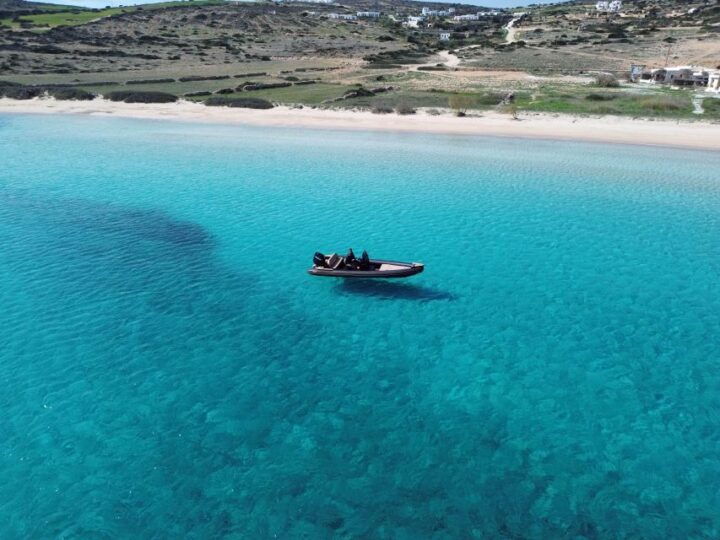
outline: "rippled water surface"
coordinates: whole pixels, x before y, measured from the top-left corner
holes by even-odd
[[[8,116],[0,118],[0,537],[7,538],[525,538],[719,538],[720,528],[720,156],[713,153],[501,139],[273,130],[93,118]],[[425,261],[426,273],[402,282],[341,282],[305,275],[314,250],[346,250],[351,245],[377,256]]]

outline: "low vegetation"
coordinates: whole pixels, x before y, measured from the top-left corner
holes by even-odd
[[[97,97],[95,94],[79,88],[69,88],[65,87],[55,88],[47,88],[48,95],[58,100],[76,100],[81,101],[92,100]]]
[[[112,101],[130,103],[171,103],[177,101],[178,97],[175,95],[163,92],[143,91],[136,91],[115,91],[105,94],[104,97]]]
[[[455,94],[449,97],[448,102],[449,107],[454,111],[457,116],[465,116],[468,110],[476,107],[476,100],[475,96],[466,94]]]
[[[372,107],[371,111],[375,114],[389,114],[394,112],[394,108],[389,105],[385,103],[377,103]]]
[[[395,112],[400,115],[411,115],[416,113],[416,109],[408,103],[404,102],[397,105],[395,109]]]
[[[608,73],[601,73],[595,76],[595,85],[599,87],[606,88],[615,88],[620,86],[618,79],[612,74]]]
[[[603,93],[576,88],[571,92],[554,89],[548,89],[540,95],[521,94],[515,102],[519,111],[524,111],[600,115],[619,115],[637,117],[693,118],[691,95],[685,92],[675,92],[659,91],[651,93],[641,93],[622,90],[607,91]]]
[[[43,88],[17,85],[18,86],[4,86],[0,87],[0,97],[2,97],[20,100],[26,100],[40,97],[45,91]]]
[[[708,98],[703,101],[703,107],[705,112],[704,114],[709,118],[716,120],[720,120],[720,98]]]
[[[273,104],[266,100],[259,98],[233,97],[217,96],[213,96],[204,101],[205,105],[210,106],[220,106],[240,108],[263,109],[269,109],[273,108]]]

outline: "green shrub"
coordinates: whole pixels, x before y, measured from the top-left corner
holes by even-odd
[[[11,87],[17,87],[22,86],[21,84],[16,82],[4,80],[0,80],[0,88]]]
[[[342,97],[344,99],[349,99],[365,97],[370,97],[374,95],[374,92],[371,91],[361,86],[361,87],[357,88],[353,90],[349,90],[344,93]]]
[[[3,97],[20,100],[26,100],[38,97],[44,93],[44,89],[39,87],[19,86],[9,86],[0,88],[0,93]]]
[[[406,103],[400,103],[396,106],[395,110],[397,114],[404,115],[408,115],[415,114],[416,112],[415,108]]]
[[[147,84],[155,84],[172,83],[176,80],[172,78],[159,78],[157,79],[147,79],[133,80],[129,80],[125,82],[126,85]]]
[[[720,116],[720,98],[705,98],[703,101],[703,108],[706,114],[713,116]]]
[[[242,108],[263,109],[269,109],[273,108],[273,104],[269,101],[259,98],[247,98],[219,96],[213,96],[204,101],[205,105],[210,106],[221,106]]]
[[[233,78],[243,78],[252,77],[267,76],[267,72],[255,72],[251,73],[239,74],[233,76]]]
[[[375,114],[388,114],[393,112],[393,108],[387,104],[383,103],[378,103],[380,104],[375,104],[372,109],[371,112]]]
[[[505,93],[497,92],[490,92],[482,94],[478,94],[475,98],[476,103],[480,105],[486,105],[495,106],[500,104],[508,98],[509,94]]]
[[[591,93],[586,96],[585,99],[591,101],[609,101],[613,100],[617,98],[617,96],[613,94],[607,94]]]
[[[92,100],[96,98],[96,95],[80,88],[48,88],[47,91],[50,96],[58,100]]]
[[[653,96],[651,97],[645,97],[638,100],[638,104],[644,109],[650,110],[654,112],[676,112],[690,107],[687,101],[678,96]]]
[[[606,88],[611,88],[620,86],[619,82],[615,76],[609,73],[600,73],[595,77],[595,82],[596,86]]]
[[[403,67],[399,64],[389,63],[378,62],[376,63],[370,63],[362,67],[365,69],[398,69]]]
[[[594,108],[594,112],[598,114],[608,115],[616,115],[620,114],[620,111],[614,107],[606,105],[599,105],[595,110]]]
[[[276,88],[280,88],[292,86],[292,83],[288,82],[266,83],[255,83],[247,82],[238,86],[237,89],[239,91],[252,91],[270,89]]]
[[[477,103],[477,99],[474,95],[460,94],[454,94],[448,97],[448,106],[455,111],[457,116],[464,116],[467,110],[475,107]]]
[[[135,103],[169,103],[177,101],[178,97],[172,94],[163,92],[145,91],[131,91],[117,91],[111,92],[105,95],[106,98],[112,101],[118,102]]]
[[[229,75],[220,75],[218,76],[192,76],[180,77],[178,80],[181,82],[208,81],[206,80],[223,80],[231,78]]]

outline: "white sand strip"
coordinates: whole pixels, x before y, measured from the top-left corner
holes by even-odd
[[[432,115],[421,112],[414,115],[399,116],[395,114],[384,115],[346,110],[278,107],[268,110],[216,107],[207,107],[198,103],[183,101],[170,104],[127,104],[98,99],[91,101],[59,101],[48,98],[37,98],[32,100],[0,99],[0,113],[45,114],[78,114],[230,124],[321,129],[337,129],[426,133],[430,134],[477,135],[584,141],[720,150],[720,123],[681,121],[633,119],[622,117],[583,117],[570,115],[522,114],[519,121],[493,111],[460,119],[450,114]]]

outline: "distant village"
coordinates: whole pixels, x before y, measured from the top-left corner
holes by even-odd
[[[458,32],[447,28],[456,25],[462,25],[468,22],[479,21],[490,18],[503,18],[510,21],[507,28],[525,18],[526,12],[511,12],[505,9],[482,9],[477,11],[468,6],[459,13],[458,8],[436,9],[424,7],[413,13],[386,13],[375,10],[348,12],[334,12],[318,14],[335,20],[354,21],[361,19],[377,19],[384,17],[407,28],[429,31],[437,27],[436,36],[439,41],[448,42],[457,37],[467,37],[467,33]],[[720,65],[713,68],[693,65],[650,68],[644,65],[631,65],[629,72],[629,82],[692,88],[704,88],[709,92],[720,94]],[[623,0],[598,0],[595,5],[595,13],[600,17],[623,17]],[[278,3],[305,3],[329,5],[336,5],[335,0],[274,0]],[[692,8],[686,13],[690,14],[699,8]]]
[[[445,26],[483,20],[488,18],[513,16],[517,18],[525,13],[511,13],[506,10],[473,10],[472,6],[467,6],[461,14],[456,7],[449,7],[445,9],[433,9],[429,7],[423,7],[414,13],[384,13],[380,11],[333,12],[320,14],[334,20],[353,21],[360,19],[377,19],[383,16],[407,28],[424,29],[431,29],[437,26]],[[335,0],[275,0],[276,3],[294,3],[332,5],[336,4]],[[451,41],[454,32],[445,28],[440,28],[437,33],[437,39],[441,41]]]

